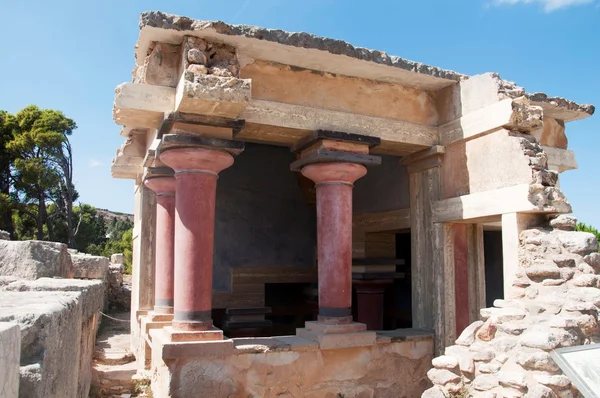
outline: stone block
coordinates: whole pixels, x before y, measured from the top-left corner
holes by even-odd
[[[0,231],[0,240],[10,240],[10,235],[7,231],[1,230]]]
[[[0,276],[10,276],[19,278],[32,280],[44,277],[56,277],[69,278],[73,276],[73,265],[65,244],[53,242],[37,241],[10,241],[0,240]]]
[[[184,73],[177,87],[175,109],[180,112],[191,113],[232,118],[237,118],[241,114],[248,104],[251,97],[251,79],[241,79],[234,77],[223,77],[212,74],[207,75],[201,74],[193,75],[193,81],[189,81],[185,78],[186,74]]]
[[[318,343],[315,341],[307,339],[297,336],[277,336],[276,339],[290,346],[290,350],[295,351],[312,351],[318,349]]]
[[[579,254],[584,256],[593,252],[598,252],[598,242],[596,236],[588,232],[562,231],[556,231],[552,232],[556,235],[559,241],[565,249],[572,253]]]
[[[204,341],[208,341],[223,340],[223,331],[213,326],[211,329],[199,331],[182,331],[175,329],[172,327],[165,327],[166,336],[170,342],[183,342]]]
[[[114,253],[116,254],[112,254],[110,260],[111,264],[116,265],[125,263],[125,258],[123,253]]]
[[[95,279],[105,279],[108,277],[109,259],[102,256],[92,256],[81,254],[74,254],[76,255],[71,255],[74,268],[74,278]]]
[[[475,339],[475,334],[484,323],[483,321],[476,321],[471,324],[464,330],[456,341],[456,345],[468,346],[474,343]]]
[[[460,376],[446,369],[440,369],[435,368],[428,370],[427,375],[433,384],[437,385],[441,385],[443,386],[449,383],[456,383],[462,380]]]
[[[81,292],[45,292],[29,291],[27,292],[0,292],[0,322],[7,321],[19,324],[21,331],[21,363],[25,365],[21,367],[20,396],[33,398],[52,397],[77,397],[80,366],[80,347],[82,335],[82,315]]]
[[[313,321],[308,321],[304,323],[306,329],[316,333],[327,334],[353,333],[358,332],[362,332],[366,331],[366,325],[362,323],[352,322],[352,323],[336,325]]]
[[[472,384],[474,389],[480,391],[487,391],[493,389],[499,385],[499,381],[497,375],[487,374],[481,374],[474,379]]]
[[[432,360],[432,364],[435,368],[442,369],[447,369],[451,370],[457,368],[458,366],[458,361],[455,357],[446,355],[442,355],[444,356],[437,357]]]
[[[17,398],[19,395],[19,382],[20,352],[21,342],[20,329],[18,324],[9,322],[0,322],[0,395],[4,398]]]
[[[374,345],[376,344],[376,333],[372,331],[358,332],[351,332],[340,334],[325,334],[317,333],[307,329],[299,328],[297,331],[297,336],[318,342],[319,348],[324,349],[346,348],[351,347],[360,347]]]
[[[152,357],[161,358],[164,360],[173,359],[193,358],[214,357],[219,357],[233,354],[235,348],[232,339],[223,340],[180,342],[171,342],[168,334],[165,329],[156,329],[150,330],[150,334],[152,342]]]
[[[550,220],[549,224],[551,228],[558,229],[568,231],[574,231],[576,227],[577,223],[577,219],[575,217],[567,215],[560,215]]]

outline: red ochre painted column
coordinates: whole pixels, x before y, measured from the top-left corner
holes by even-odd
[[[352,197],[353,183],[366,174],[366,167],[360,164],[339,162],[341,163],[317,163],[308,165],[302,168],[301,173],[308,178],[314,181],[316,185],[317,207],[318,270],[319,300],[319,321],[343,323],[352,322],[352,281],[351,272],[352,250]]]
[[[174,298],[174,230],[175,208],[175,178],[172,176],[157,176],[146,178],[145,185],[150,189],[156,193],[156,226],[155,230],[156,242],[156,250],[155,293],[154,312],[160,314],[173,314]]]
[[[160,160],[175,170],[176,189],[175,236],[175,284],[173,329],[181,330],[206,330],[212,328],[212,286],[214,239],[215,204],[218,173],[233,164],[233,157],[227,152],[195,147],[197,148],[177,148],[167,149],[161,153]]]

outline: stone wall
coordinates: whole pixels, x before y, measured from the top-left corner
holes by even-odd
[[[577,222],[571,217],[561,216],[546,225],[523,231],[520,236],[519,257],[519,267],[508,297],[504,300],[495,300],[494,307],[481,309],[481,320],[474,322],[464,330],[454,345],[446,348],[444,355],[431,361],[434,367],[427,375],[435,385],[422,396],[433,397],[470,394],[477,396],[522,397],[572,397],[577,395],[577,391],[551,358],[549,352],[557,348],[600,342],[600,331],[598,327],[600,299],[600,257],[596,237],[588,233],[571,231]]]
[[[30,241],[3,241],[0,268],[3,272],[0,285],[0,322],[13,322],[20,330],[20,345],[10,346],[19,348],[16,365],[20,374],[18,396],[30,398],[43,397],[88,397],[91,379],[91,367],[100,312],[104,308],[106,295],[108,269],[98,274],[96,264],[108,263],[108,259],[72,254],[73,257],[87,257],[80,268],[80,260],[72,261],[66,245],[52,242]],[[9,369],[12,363],[0,357],[0,369]],[[64,278],[74,274],[96,279],[85,280]],[[3,394],[0,390],[0,396],[11,398],[16,397],[15,393]]]
[[[164,361],[160,358],[161,349],[157,346],[153,347],[153,369],[152,388],[154,396],[180,398],[197,396],[242,398],[251,397],[360,398],[375,397],[379,398],[418,397],[430,384],[425,376],[433,354],[432,334],[417,333],[413,336],[396,339],[379,335],[377,344],[366,347],[319,349],[316,342],[293,336],[262,338],[233,339],[235,346],[233,355],[175,359]],[[161,344],[153,337],[153,344]]]
[[[7,398],[14,398],[18,396],[19,390],[19,382],[20,348],[21,344],[20,329],[18,324],[7,322],[0,322],[0,397]]]
[[[369,168],[365,177],[355,181],[353,195],[353,212],[356,214],[370,212],[377,212],[408,208],[410,207],[409,198],[409,183],[408,174],[405,166],[400,163],[400,158],[393,156],[387,156],[383,155],[381,165]]]

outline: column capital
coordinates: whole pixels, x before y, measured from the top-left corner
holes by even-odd
[[[364,165],[355,163],[333,162],[329,163],[315,163],[304,166],[301,170],[302,174],[313,181],[318,185],[323,184],[336,183],[352,185],[358,179],[366,175],[367,171],[366,167]]]
[[[147,172],[146,177],[144,181],[145,186],[154,192],[158,195],[163,196],[174,196],[175,192],[175,184],[174,171],[167,167],[159,167],[155,168],[149,168]]]
[[[407,172],[412,173],[422,171],[433,168],[441,167],[441,159],[445,152],[445,147],[440,145],[435,145],[429,148],[406,156],[401,160],[401,164],[407,166]]]

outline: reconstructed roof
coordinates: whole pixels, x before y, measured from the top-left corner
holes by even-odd
[[[136,51],[136,61],[139,66],[143,63],[151,42],[156,41],[174,44],[180,44],[184,36],[196,36],[235,46],[244,57],[260,59],[309,69],[400,84],[435,91],[470,77],[456,72],[388,55],[384,52],[354,46],[341,40],[326,38],[302,32],[296,33],[245,25],[231,25],[218,21],[202,21],[156,11],[148,11],[140,15],[140,35]],[[536,104],[551,112],[553,116],[568,121],[584,118],[594,113],[594,106],[578,104],[560,97],[550,97],[542,93],[530,94],[520,90],[520,92]]]

